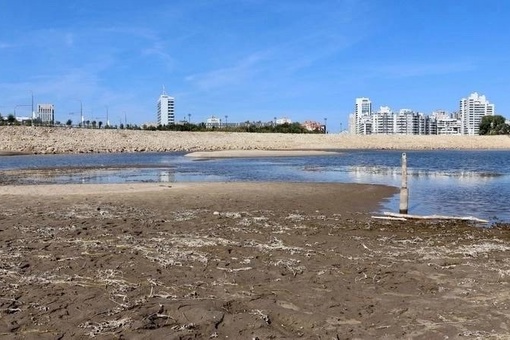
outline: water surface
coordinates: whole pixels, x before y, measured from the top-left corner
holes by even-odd
[[[184,153],[147,153],[14,156],[0,158],[0,170],[5,175],[7,170],[25,170],[19,179],[20,183],[105,183],[148,182],[182,182],[255,181],[369,183],[390,185],[399,187],[401,182],[401,151],[343,151],[336,155],[292,157],[244,158],[197,160],[184,157]],[[486,151],[408,151],[408,182],[410,194],[409,213],[472,216],[497,221],[510,222],[510,210],[506,206],[510,191],[510,151]],[[398,211],[398,195],[385,202],[384,210]]]

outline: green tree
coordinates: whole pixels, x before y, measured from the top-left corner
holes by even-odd
[[[498,115],[488,115],[483,117],[482,116],[482,120],[479,126],[479,135],[489,135],[504,134],[508,134],[510,130],[509,124],[506,124],[504,116]]]
[[[70,119],[68,119],[66,123],[67,126],[71,126],[72,124],[72,120]]]
[[[10,125],[15,123],[17,121],[14,115],[13,114],[9,114],[7,118],[7,121]]]

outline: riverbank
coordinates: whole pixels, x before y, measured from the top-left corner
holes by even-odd
[[[201,151],[234,150],[337,150],[360,149],[421,150],[449,149],[503,149],[510,150],[510,136],[406,136],[384,135],[356,136],[345,134],[294,134],[207,132],[185,132],[93,129],[0,126],[0,154],[25,153],[29,154],[80,153],[159,152],[184,151],[188,152]]]
[[[394,194],[396,188],[354,184],[228,183],[103,185],[1,186],[2,206],[0,213],[0,336],[7,338],[178,338],[280,339],[353,338],[504,338],[507,334],[508,304],[507,289],[510,270],[508,230],[502,228],[484,229],[461,223],[419,223],[370,220],[370,214],[381,200]]]

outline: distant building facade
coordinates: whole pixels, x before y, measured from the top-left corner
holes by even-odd
[[[305,121],[305,122],[301,124],[307,131],[324,131],[325,126],[320,123],[321,122],[313,121]]]
[[[371,133],[378,134],[394,134],[395,121],[394,116],[390,108],[386,106],[382,106],[384,107],[380,107],[379,111],[373,114],[372,115],[372,129]]]
[[[389,107],[383,106],[376,112],[371,112],[372,104],[369,98],[356,98],[354,111],[349,117],[349,133],[354,134],[368,135],[373,134],[429,135],[458,135],[462,134],[475,135],[479,134],[479,126],[484,115],[494,115],[494,104],[492,104],[483,96],[475,92],[468,97],[460,100],[460,110],[451,114],[441,110],[436,111],[428,115],[408,109],[402,109],[397,112],[392,111]]]
[[[171,125],[175,124],[175,102],[174,98],[166,94],[164,89],[163,92],[160,96],[157,103],[157,121],[159,125]]]
[[[35,114],[36,119],[40,122],[44,124],[54,124],[55,118],[55,109],[53,104],[38,104],[37,107],[36,116]]]
[[[292,120],[287,117],[284,117],[276,119],[276,125],[291,124],[292,122]]]
[[[487,115],[494,115],[494,104],[489,103],[489,102],[484,95],[479,95],[476,91],[467,98],[460,99],[460,105],[459,109],[461,122],[461,134],[468,135],[479,135],[479,126],[481,122],[483,117]]]
[[[372,108],[372,103],[369,98],[364,97],[360,97],[355,99],[355,108],[352,120],[355,122],[354,134],[371,134],[371,130],[372,124],[371,120]]]
[[[220,118],[213,116],[212,116],[206,120],[206,128],[211,128],[209,129],[216,128],[220,128],[222,123]]]

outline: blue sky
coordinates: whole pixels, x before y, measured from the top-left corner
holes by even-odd
[[[155,106],[163,86],[176,99],[176,115],[179,120],[190,114],[193,122],[203,121],[212,115],[228,118],[229,122],[252,120],[270,121],[275,117],[288,117],[295,121],[327,119],[329,131],[338,132],[341,126],[345,129],[356,97],[369,96],[375,108],[386,104],[393,109],[410,108],[427,114],[436,109],[456,110],[460,99],[475,91],[485,95],[496,107],[496,112],[510,119],[510,1],[504,0],[315,0],[174,0],[170,1],[98,0],[0,0],[0,113],[11,113],[16,105],[17,112],[29,114],[31,102],[32,92],[36,103],[54,103],[57,120],[79,120],[80,100],[86,120],[105,120],[107,106],[111,124],[115,124],[127,117],[128,122],[139,124],[156,121]]]

